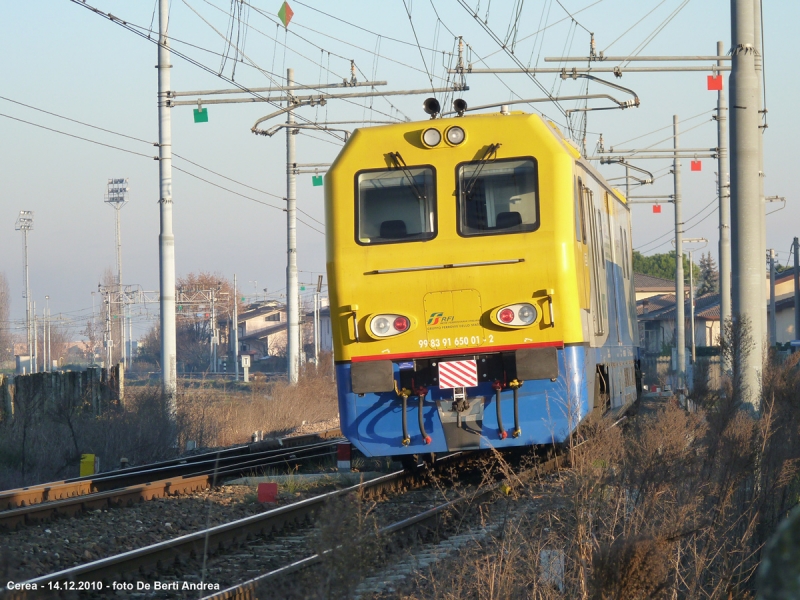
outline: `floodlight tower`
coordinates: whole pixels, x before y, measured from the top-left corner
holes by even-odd
[[[26,320],[27,342],[27,350],[29,357],[32,356],[32,343],[31,316],[28,258],[28,249],[27,240],[28,232],[33,230],[34,215],[33,211],[20,211],[18,218],[16,222],[15,229],[23,233],[23,281],[24,285],[23,296],[26,300]],[[29,373],[31,363],[29,358]]]
[[[104,201],[115,209],[116,247],[117,273],[117,290],[121,299],[122,295],[122,264],[121,241],[121,226],[120,211],[127,204],[129,191],[128,178],[108,179],[107,188]],[[123,303],[122,310],[122,317],[120,321],[120,361],[125,362],[125,310]]]

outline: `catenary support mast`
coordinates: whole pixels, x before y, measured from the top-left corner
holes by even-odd
[[[160,301],[162,388],[172,415],[176,415],[176,327],[175,304],[175,271],[174,238],[172,224],[172,185],[171,116],[168,101],[170,86],[170,56],[168,35],[169,15],[169,0],[159,0],[158,94],[159,135],[160,219],[159,251],[160,269]]]
[[[735,361],[734,369],[741,399],[757,412],[760,408],[761,383],[764,334],[761,313],[766,309],[763,304],[765,283],[764,270],[765,247],[761,244],[761,221],[764,207],[760,202],[759,167],[759,121],[758,80],[755,67],[754,6],[753,0],[732,0],[731,8],[732,38],[732,69],[730,78],[731,134],[731,212],[732,246],[732,312],[734,323],[746,337],[746,348],[742,348]]]
[[[288,379],[290,384],[296,384],[298,380],[300,346],[299,330],[298,287],[297,271],[296,218],[296,176],[295,172],[296,154],[296,130],[291,127],[295,122],[294,111],[288,111],[286,133],[287,151],[287,271],[286,275],[287,281],[286,289],[288,326],[287,331],[287,361]],[[287,71],[287,86],[292,87],[294,83],[294,70],[290,68]],[[292,100],[288,99],[287,105],[292,106]]]
[[[674,188],[675,241],[676,251],[676,273],[675,277],[676,311],[675,315],[676,365],[677,389],[683,389],[685,385],[685,352],[686,348],[685,339],[685,310],[683,260],[683,230],[681,184],[681,163],[678,154],[679,149],[678,116],[673,114],[673,140],[675,156],[673,164]]]
[[[724,343],[725,329],[725,324],[731,320],[731,258],[730,179],[728,159],[728,107],[726,94],[727,90],[721,88],[718,92],[717,105],[718,157],[719,232],[719,266],[720,276],[719,280],[721,320],[720,335],[720,343]],[[723,353],[723,372],[729,372],[731,367],[727,359],[727,354]],[[723,41],[717,41],[717,55],[722,56],[724,52]],[[721,65],[723,60],[718,60],[716,64]]]

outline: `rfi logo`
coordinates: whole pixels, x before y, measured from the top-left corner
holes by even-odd
[[[429,325],[437,325],[437,324],[450,322],[454,320],[454,316],[444,316],[443,312],[432,312],[429,316],[427,323]]]

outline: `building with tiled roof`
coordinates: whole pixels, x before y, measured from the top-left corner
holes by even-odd
[[[637,318],[639,325],[641,347],[647,354],[660,354],[663,347],[673,345],[675,334],[675,318],[676,306],[674,293],[648,297],[637,301]],[[719,345],[720,325],[720,294],[706,294],[695,299],[695,347]],[[685,325],[685,338],[688,347],[691,339],[691,307],[687,298],[684,305]]]
[[[675,281],[671,279],[667,279],[639,273],[634,273],[634,284],[636,297],[636,301],[658,295],[671,293],[674,294],[675,290]],[[688,298],[689,290],[688,284],[684,289],[684,293]]]

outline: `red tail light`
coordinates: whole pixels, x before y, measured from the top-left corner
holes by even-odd
[[[394,327],[398,332],[402,332],[406,331],[409,327],[410,323],[408,318],[400,316],[396,318],[393,323]]]
[[[507,308],[502,310],[498,314],[498,320],[504,323],[510,323],[514,321],[515,315],[514,310]]]

